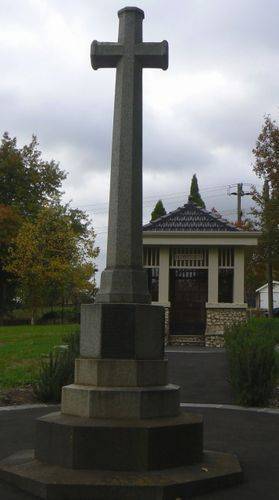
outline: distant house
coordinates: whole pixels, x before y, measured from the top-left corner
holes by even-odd
[[[268,309],[268,284],[266,283],[261,287],[256,290],[256,306],[261,309]],[[279,305],[279,281],[273,281],[273,307],[278,309]]]
[[[247,305],[244,300],[244,248],[257,245],[258,233],[254,231],[245,231],[222,218],[219,214],[201,208],[191,201],[183,206],[143,226],[143,261],[148,274],[149,288],[153,302],[165,307],[166,338],[169,344],[197,344],[218,347],[224,345],[223,333],[226,326],[239,321],[245,321]]]

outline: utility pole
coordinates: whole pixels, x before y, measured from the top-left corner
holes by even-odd
[[[243,189],[243,185],[242,183],[238,183],[237,186],[237,219],[238,223],[241,223],[242,216],[242,212],[241,205]]]
[[[250,192],[244,192],[243,189],[243,183],[238,183],[237,186],[237,191],[235,192],[231,192],[230,189],[233,186],[229,186],[228,191],[229,196],[233,195],[237,196],[237,220],[238,224],[241,224],[242,218],[242,197],[250,195],[252,195],[252,193]]]

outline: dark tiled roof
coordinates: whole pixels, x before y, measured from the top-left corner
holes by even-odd
[[[187,204],[143,226],[143,231],[181,231],[185,232],[189,231],[204,232],[209,231],[216,232],[220,231],[235,232],[243,231],[228,221],[221,218],[220,214],[214,212],[210,212],[201,208],[192,202],[188,202]]]

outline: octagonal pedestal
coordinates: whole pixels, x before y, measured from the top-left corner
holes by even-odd
[[[175,500],[179,499],[183,500],[191,497],[195,494],[205,493],[215,489],[232,485],[241,481],[242,477],[241,469],[237,459],[233,456],[225,453],[211,452],[205,451],[201,463],[192,465],[165,469],[158,471],[135,472],[119,471],[73,470],[51,465],[44,464],[33,458],[33,450],[28,450],[11,456],[0,463],[0,479],[7,481],[36,496],[45,500]]]
[[[110,387],[108,388],[73,384],[73,385],[63,387],[62,394],[62,413],[66,415],[73,415],[88,418],[112,419],[131,418],[152,418],[177,416],[179,412],[179,387],[171,384],[165,386],[145,387]]]
[[[135,359],[144,360],[148,359],[155,360],[164,358],[164,307],[155,305],[131,303],[99,303],[95,302],[94,304],[83,304],[81,307],[81,330],[80,353],[82,357],[117,359]]]
[[[95,419],[74,417],[53,413],[37,420],[35,451],[35,457],[42,462],[74,469],[141,471],[161,469],[194,463],[202,460],[203,448],[203,424],[201,416],[186,413],[173,418],[139,419]]]

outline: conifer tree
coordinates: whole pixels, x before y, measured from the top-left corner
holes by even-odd
[[[188,198],[188,202],[192,202],[196,203],[199,207],[204,208],[205,208],[205,204],[201,197],[199,190],[198,182],[196,174],[194,174],[192,178],[191,184],[189,197]]]
[[[158,201],[155,206],[154,209],[151,214],[151,221],[153,221],[165,215],[166,215],[166,211],[162,202],[162,200],[158,200]]]

